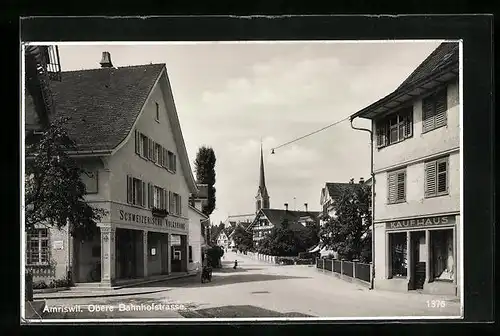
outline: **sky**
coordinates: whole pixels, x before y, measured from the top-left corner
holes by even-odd
[[[439,45],[440,41],[418,42],[387,42],[334,43],[330,42],[270,43],[197,43],[149,45],[61,45],[59,49],[62,71],[98,68],[103,51],[109,51],[114,67],[155,63],[165,63],[172,88],[175,103],[192,169],[198,148],[204,145],[213,147],[216,157],[216,208],[210,219],[215,224],[224,221],[228,215],[249,214],[255,212],[255,198],[259,181],[260,147],[262,141],[266,179],[271,208],[284,208],[284,203],[288,203],[290,209],[302,210],[307,202],[309,210],[320,210],[320,193],[326,182],[348,182],[350,178],[369,178],[370,166],[370,146],[368,133],[352,129],[348,120],[316,134],[278,149],[271,156],[271,149],[280,145],[343,119],[394,91],[427,56]],[[355,126],[370,127],[369,120],[355,119]]]

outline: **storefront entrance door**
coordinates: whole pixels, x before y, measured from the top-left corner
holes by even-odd
[[[411,289],[423,289],[424,284],[426,276],[426,260],[428,259],[426,254],[426,250],[425,231],[411,232],[412,239],[411,243],[413,252],[412,256],[411,275]]]

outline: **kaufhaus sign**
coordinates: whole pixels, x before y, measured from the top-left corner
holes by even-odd
[[[410,229],[422,227],[445,226],[454,225],[456,222],[455,216],[436,216],[434,217],[426,217],[403,220],[394,221],[386,222],[386,230]]]

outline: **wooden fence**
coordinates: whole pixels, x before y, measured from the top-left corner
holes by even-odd
[[[361,263],[356,261],[349,261],[330,259],[320,258],[316,258],[316,267],[324,272],[330,272],[339,276],[343,278],[355,279],[365,284],[370,284],[371,276],[371,270],[372,264]]]

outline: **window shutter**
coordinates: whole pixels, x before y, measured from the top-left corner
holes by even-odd
[[[437,192],[440,193],[445,193],[447,190],[447,185],[448,163],[446,159],[441,160],[437,161]]]
[[[151,183],[148,183],[147,186],[147,208],[151,208],[152,203],[151,200]]]
[[[434,162],[427,162],[425,165],[425,196],[432,196],[436,194],[436,167],[436,161],[432,161]]]
[[[413,109],[411,109],[406,116],[404,120],[404,137],[407,138],[412,136],[413,130]]]
[[[430,97],[423,100],[422,107],[423,130],[423,132],[426,132],[434,128],[434,105],[432,101],[432,97]]]
[[[440,127],[446,125],[447,121],[447,99],[446,90],[444,90],[436,97],[435,116],[435,128]]]
[[[164,190],[162,189],[160,189],[160,193],[159,197],[160,197],[159,203],[159,207],[162,209],[164,209]]]
[[[142,194],[141,201],[141,206],[146,207],[146,201],[147,193],[146,184],[145,182],[141,182],[141,196]]]
[[[178,195],[178,214],[181,215],[182,215],[182,199],[180,195]]]
[[[163,149],[163,167],[168,168],[168,153],[166,149]]]
[[[133,202],[133,190],[134,188],[133,177],[127,175],[127,202],[130,204],[134,203]]]
[[[135,131],[135,150],[136,154],[140,154],[140,134],[136,129]]]
[[[395,203],[396,199],[396,187],[397,189],[396,182],[396,173],[392,172],[393,173],[388,173],[388,203]]]
[[[159,156],[157,161],[158,163],[158,164],[162,165],[163,155],[163,149],[160,145],[158,151],[158,156]]]
[[[398,181],[397,190],[397,201],[401,201],[405,200],[405,193],[406,189],[405,184],[406,176],[406,172],[402,171],[404,172],[399,172],[397,175],[397,183]]]
[[[174,212],[173,205],[173,194],[170,190],[169,193],[169,212],[172,213]]]
[[[176,156],[177,155],[173,154],[173,171],[176,172]]]

